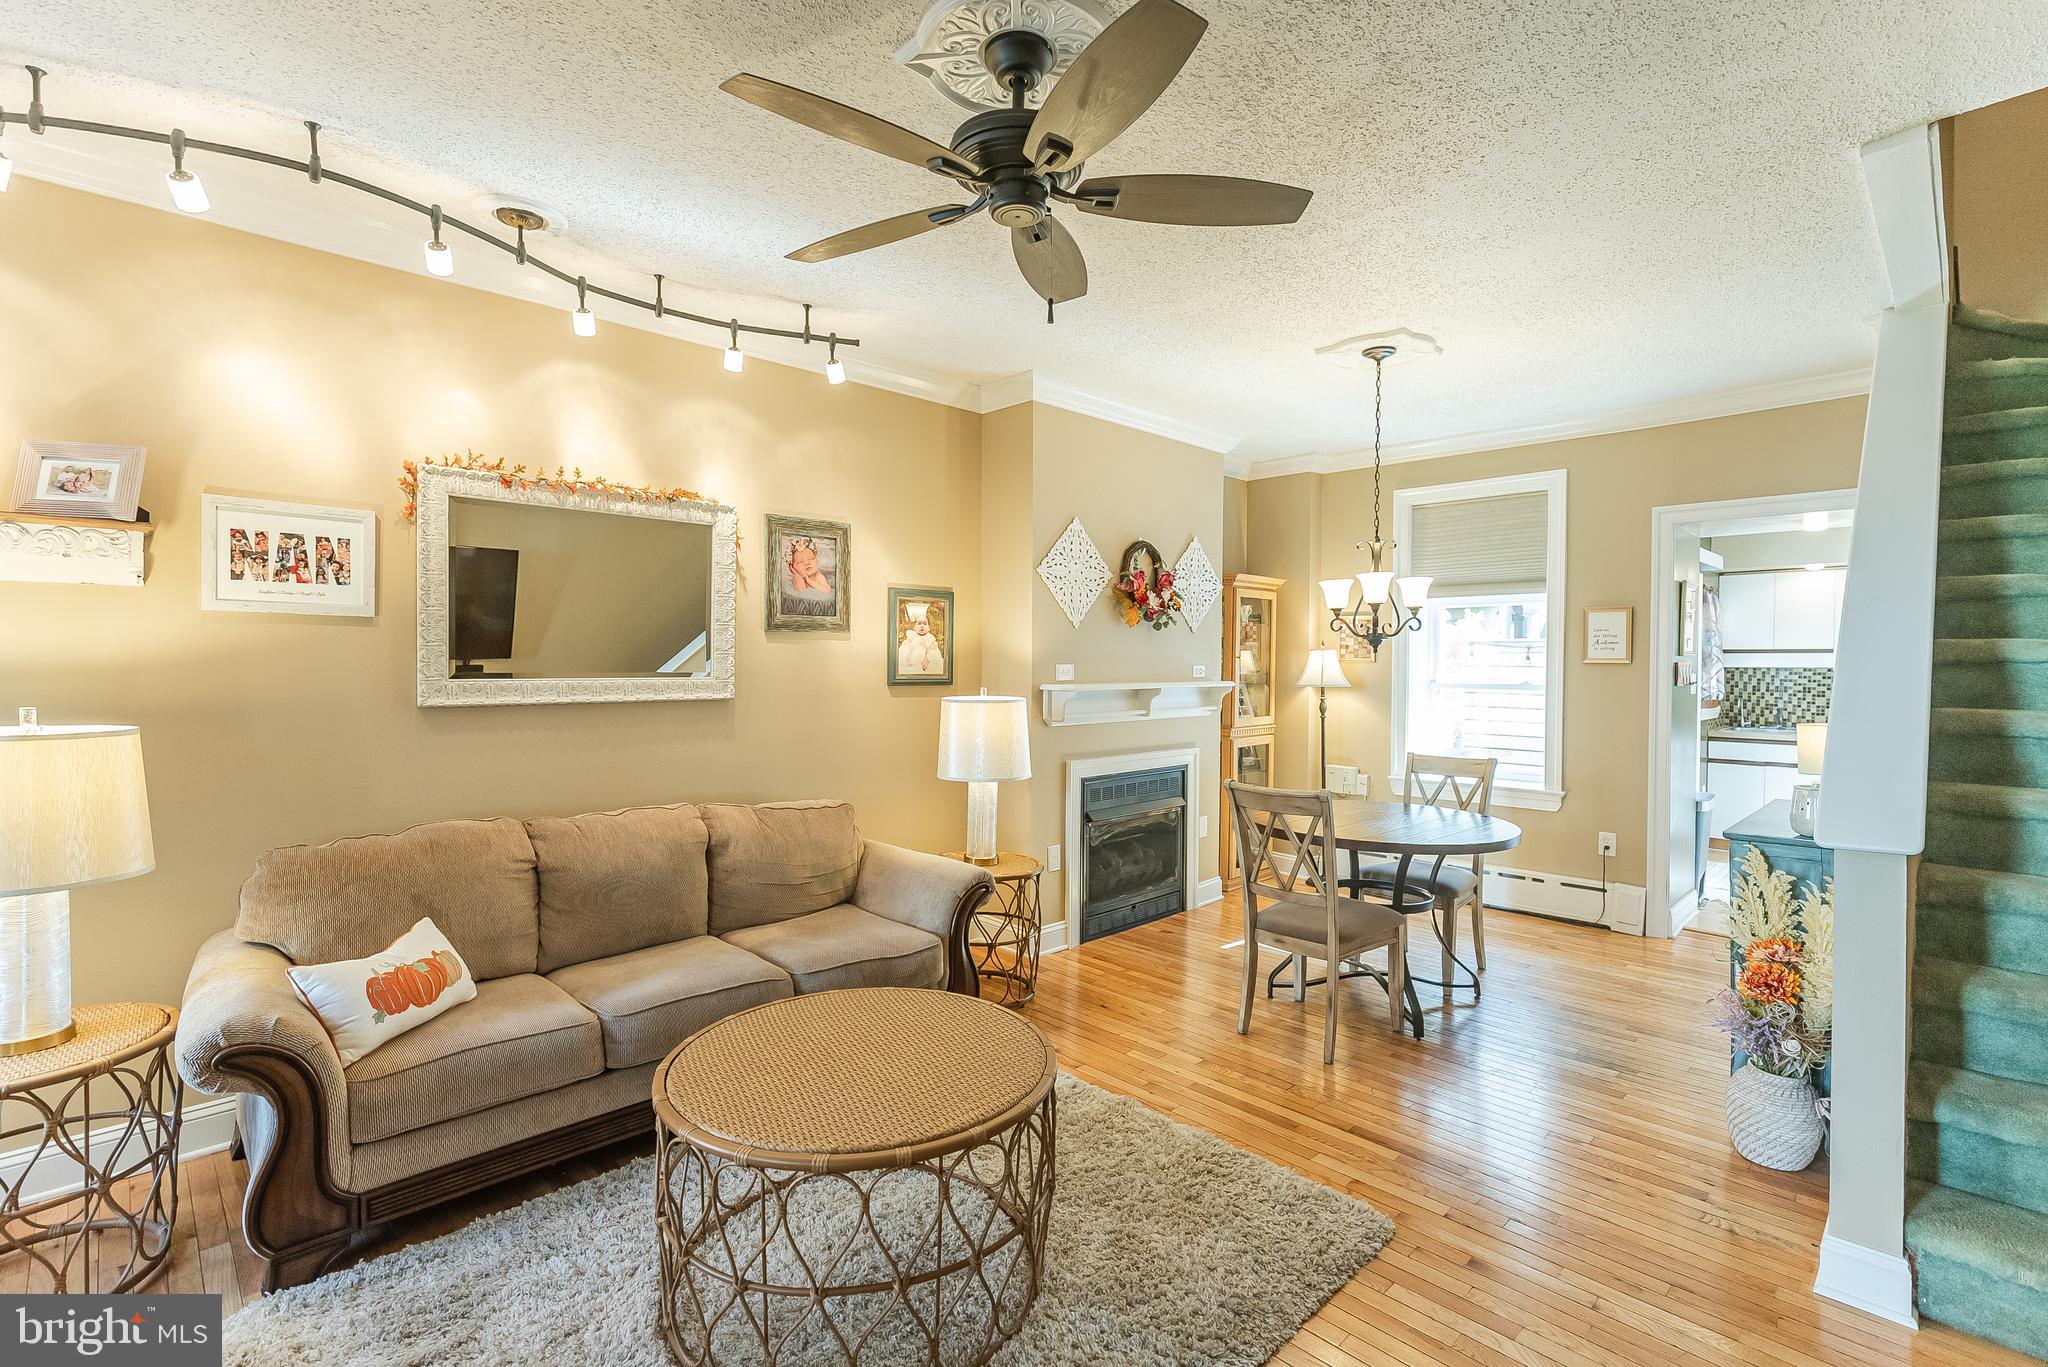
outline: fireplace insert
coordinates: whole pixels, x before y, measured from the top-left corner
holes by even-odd
[[[1086,779],[1082,787],[1081,938],[1083,942],[1180,912],[1185,906],[1186,769],[1175,767]]]

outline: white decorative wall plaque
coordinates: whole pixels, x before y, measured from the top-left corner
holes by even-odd
[[[1181,596],[1183,617],[1191,631],[1198,629],[1220,596],[1222,588],[1221,580],[1198,538],[1193,536],[1173,568],[1175,589]]]
[[[1077,627],[1113,577],[1111,571],[1076,516],[1070,523],[1038,566],[1038,574],[1073,626]]]

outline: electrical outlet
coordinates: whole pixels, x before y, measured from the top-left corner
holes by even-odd
[[[1200,838],[1208,838],[1210,831],[1210,821],[1208,815],[1204,815],[1199,818],[1199,829],[1198,833]]]
[[[1062,846],[1056,843],[1048,846],[1046,862],[1047,872],[1057,872],[1061,870],[1062,864]]]
[[[1603,857],[1611,857],[1617,854],[1617,839],[1615,834],[1611,832],[1600,832],[1598,836],[1599,854]]]
[[[1075,680],[1075,667],[1071,664],[1056,664],[1055,669],[1055,682],[1068,682]]]
[[[1207,676],[1207,666],[1199,663],[1192,666],[1192,674],[1195,679],[1205,679]]]

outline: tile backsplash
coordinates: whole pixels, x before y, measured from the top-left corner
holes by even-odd
[[[1834,672],[1827,668],[1777,668],[1731,667],[1726,669],[1727,693],[1720,714],[1724,721],[1762,725],[1828,721]]]

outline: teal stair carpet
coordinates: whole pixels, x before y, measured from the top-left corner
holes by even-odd
[[[1908,1103],[1908,1246],[1922,1315],[2038,1356],[2048,1357],[2048,327],[1962,310],[1951,333],[1944,436],[1926,844],[1917,886]]]

